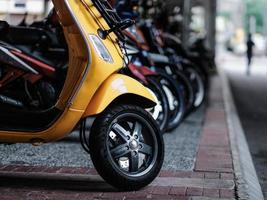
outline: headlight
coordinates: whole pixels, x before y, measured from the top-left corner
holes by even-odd
[[[89,38],[93,45],[96,51],[100,58],[107,62],[112,63],[113,63],[113,60],[111,55],[106,47],[98,36],[91,34],[90,33]]]

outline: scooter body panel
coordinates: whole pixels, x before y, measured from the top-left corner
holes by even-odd
[[[113,74],[104,82],[95,94],[93,98],[87,108],[84,114],[84,118],[85,117],[98,114],[102,112],[114,101],[120,97],[124,96],[129,99],[125,99],[123,100],[130,101],[134,101],[130,98],[134,97],[138,98],[139,102],[140,100],[143,102],[140,102],[143,107],[147,108],[155,106],[155,102],[156,100],[151,94],[147,88],[146,88],[140,83],[134,79],[124,75],[120,74]]]

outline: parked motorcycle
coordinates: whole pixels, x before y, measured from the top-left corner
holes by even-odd
[[[148,47],[145,40],[142,36],[141,32],[138,32],[137,26],[133,26],[124,31],[126,38],[126,45],[127,53],[129,57],[131,62],[136,64],[141,70],[146,66],[150,66],[150,70],[154,71],[154,77],[164,92],[168,100],[169,118],[166,129],[169,131],[177,127],[181,122],[184,116],[185,112],[185,104],[183,91],[174,79],[163,71],[157,68],[150,57],[152,54],[147,51]]]
[[[166,73],[176,79],[183,88],[184,90],[184,96],[186,100],[187,115],[197,108],[201,106],[205,99],[207,91],[209,87],[210,68],[215,65],[212,65],[214,58],[210,56],[210,51],[207,51],[203,41],[193,43],[190,48],[190,54],[183,49],[179,50],[182,47],[180,42],[175,35],[173,35],[169,32],[164,32],[168,26],[168,19],[169,15],[164,8],[164,2],[158,2],[160,7],[155,6],[153,0],[153,4],[147,5],[151,8],[144,12],[143,6],[140,10],[144,13],[140,14],[141,18],[138,18],[140,28],[149,46],[150,58],[160,70],[164,69]]]
[[[184,57],[177,55],[175,50],[168,46],[164,42],[161,31],[157,29],[153,22],[150,20],[144,20],[140,26],[147,40],[151,50],[156,53],[153,57],[155,62],[164,67],[167,73],[178,79],[178,81],[182,81],[185,88],[186,88],[187,107],[189,113],[191,109],[199,107],[203,103],[205,96],[204,77],[200,69],[189,60]],[[162,54],[160,56],[156,54]],[[161,59],[157,58],[161,57]]]

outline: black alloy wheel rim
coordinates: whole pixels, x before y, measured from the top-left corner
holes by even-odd
[[[158,153],[158,144],[154,129],[147,120],[142,117],[138,114],[134,113],[126,113],[128,114],[123,114],[116,117],[111,124],[108,132],[108,136],[106,142],[108,154],[112,164],[115,168],[117,170],[127,176],[134,177],[138,177],[142,176],[146,174],[152,169],[156,162]]]

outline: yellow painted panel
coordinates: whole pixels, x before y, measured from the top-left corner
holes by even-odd
[[[132,94],[137,95],[143,97],[147,101],[151,101],[151,103],[156,101],[147,88],[137,81],[136,80],[124,75],[120,74],[114,74],[109,77],[102,85],[96,93],[93,98],[86,110],[84,116],[88,116],[98,114],[100,113],[107,108],[109,104],[115,100],[118,97],[122,95],[128,94]],[[145,105],[139,105],[142,107]]]

